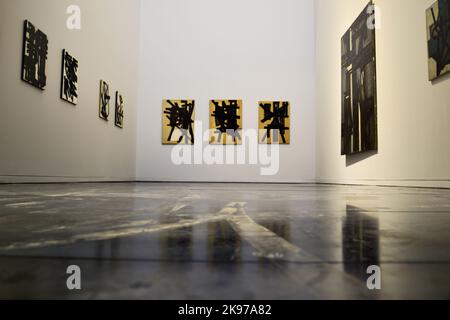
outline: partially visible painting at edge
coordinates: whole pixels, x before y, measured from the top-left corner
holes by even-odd
[[[439,0],[432,5],[426,12],[428,48],[428,52],[429,80],[432,81],[450,72],[450,0]]]

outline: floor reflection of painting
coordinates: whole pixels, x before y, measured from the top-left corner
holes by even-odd
[[[366,269],[372,265],[379,265],[380,256],[379,245],[379,221],[377,218],[365,213],[360,209],[352,206],[347,206],[346,212],[346,216],[343,223],[342,233],[343,237],[343,250],[344,268],[346,272],[355,276],[358,278],[366,280],[367,276]]]

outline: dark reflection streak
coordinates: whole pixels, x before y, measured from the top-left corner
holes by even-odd
[[[221,222],[208,223],[208,260],[214,263],[217,262],[237,262],[241,260],[241,240],[238,234],[235,233],[227,221],[219,221]]]
[[[170,231],[161,232],[160,237],[161,259],[165,260],[176,261],[192,261],[193,257],[193,233],[194,229],[191,225],[191,227],[186,227]],[[167,214],[161,215],[160,220],[161,225],[167,224],[178,223],[181,219],[176,214]],[[191,215],[183,218],[186,219],[192,219]]]
[[[368,280],[367,268],[372,265],[379,265],[380,261],[379,226],[379,219],[363,213],[365,211],[353,206],[347,205],[346,211],[346,215],[343,222],[342,231],[344,271],[364,281]]]

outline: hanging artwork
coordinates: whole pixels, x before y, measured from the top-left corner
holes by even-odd
[[[46,84],[46,64],[48,53],[48,38],[42,31],[35,28],[33,24],[26,20],[24,23],[23,48],[22,65],[22,80],[44,91]]]
[[[450,72],[450,0],[439,0],[432,5],[426,12],[428,42],[429,72],[429,80],[433,81],[441,76]]]
[[[290,103],[286,101],[268,101],[259,103],[259,143],[264,144],[290,144]]]
[[[115,126],[120,127],[118,128],[123,128],[124,122],[124,99],[122,94],[117,91],[116,92],[115,114]]]
[[[164,100],[162,108],[162,145],[168,145],[183,144],[190,145],[194,145],[194,133],[195,111],[195,100]]]
[[[373,5],[371,2],[364,10],[343,37],[341,41],[342,55],[342,117],[341,119],[342,131],[341,155],[348,155],[370,151],[376,151],[378,147],[377,120],[376,54],[375,47],[375,27],[370,27],[368,22],[374,19],[372,12]]]
[[[210,103],[210,144],[221,144],[226,145],[230,144],[235,145],[242,144],[242,100],[212,100]]]
[[[101,80],[100,83],[100,95],[99,110],[99,114],[100,118],[106,121],[108,121],[110,110],[110,99],[111,99],[109,91],[109,86],[105,81]]]
[[[78,61],[65,50],[63,50],[62,57],[62,67],[61,90],[61,99],[62,99],[77,106],[78,100],[78,74],[77,76],[78,68]]]

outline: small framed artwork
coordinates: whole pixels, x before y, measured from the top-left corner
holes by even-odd
[[[108,121],[110,110],[110,99],[111,99],[109,91],[109,84],[102,80],[100,82],[100,92],[99,113],[99,117],[104,120]]]
[[[116,92],[115,112],[115,126],[123,129],[124,125],[124,99],[122,94],[117,91]]]
[[[162,145],[174,145],[178,144],[193,145],[194,143],[195,101],[193,100],[164,100],[162,108]]]
[[[78,100],[78,60],[76,59],[65,50],[63,50],[62,55],[62,67],[61,90],[61,99],[70,103],[77,106]]]
[[[437,0],[426,12],[428,47],[428,52],[429,80],[433,81],[442,76],[450,72],[450,0]]]
[[[44,90],[46,86],[46,65],[48,54],[48,40],[47,35],[37,28],[26,19],[24,23],[23,43],[22,66],[22,74],[21,76],[22,80],[30,84],[39,89]]]
[[[210,103],[210,144],[237,145],[242,144],[242,100],[212,100]]]
[[[264,101],[259,103],[259,144],[290,144],[290,102],[286,101]]]

